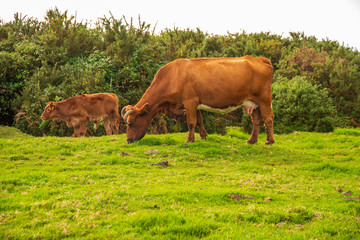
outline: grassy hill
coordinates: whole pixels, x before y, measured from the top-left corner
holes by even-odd
[[[207,140],[200,140],[197,134],[197,142],[184,145],[187,133],[161,135],[146,135],[144,139],[134,144],[127,144],[125,135],[80,138],[34,137],[23,134],[14,128],[0,127],[0,239],[41,239],[58,238],[103,239],[271,239],[358,239],[360,234],[360,129],[337,129],[331,134],[296,132],[286,135],[275,135],[275,145],[265,146],[265,135],[260,135],[259,143],[252,145],[244,144],[248,136],[235,128],[229,128],[226,135],[210,135]],[[163,161],[168,161],[168,166],[151,165]]]

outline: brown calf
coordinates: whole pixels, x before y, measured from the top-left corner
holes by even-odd
[[[120,116],[118,110],[118,98],[115,94],[109,93],[99,93],[95,94],[85,94],[72,97],[63,101],[55,102],[49,102],[46,107],[41,117],[44,120],[61,120],[66,122],[69,127],[74,126],[74,137],[85,136],[87,129],[87,122],[94,122],[96,127],[99,122],[103,122],[107,135],[117,134],[119,130]]]

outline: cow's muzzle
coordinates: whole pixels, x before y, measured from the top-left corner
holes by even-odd
[[[140,138],[136,139],[133,138],[129,138],[127,139],[127,143],[132,143],[136,141],[140,141],[145,135],[144,133]]]

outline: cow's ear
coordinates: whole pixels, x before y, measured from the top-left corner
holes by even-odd
[[[143,105],[139,110],[139,116],[142,116],[147,114],[149,109],[149,103],[147,103]]]

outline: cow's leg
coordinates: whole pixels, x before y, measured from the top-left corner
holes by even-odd
[[[197,123],[197,106],[198,104],[194,102],[186,102],[188,103],[184,103],[185,111],[186,111],[188,130],[189,130],[188,137],[187,141],[184,143],[190,142],[194,142],[195,140],[195,127]]]
[[[103,121],[106,133],[106,135],[111,135],[112,133],[112,129],[110,124],[110,120],[107,118],[105,119],[103,120],[105,121]]]
[[[260,132],[261,124],[261,119],[260,112],[259,108],[255,108],[257,109],[253,110],[251,116],[253,128],[252,131],[251,136],[248,141],[247,139],[247,144],[253,144],[257,142],[259,133]]]
[[[203,118],[201,114],[200,110],[197,110],[197,125],[199,130],[200,136],[201,139],[205,139],[207,137],[207,133],[204,127],[203,122]]]
[[[260,110],[260,114],[265,126],[267,134],[267,139],[266,144],[271,144],[275,142],[274,140],[273,131],[273,120],[274,116],[271,105],[271,101],[269,104],[259,104]]]

